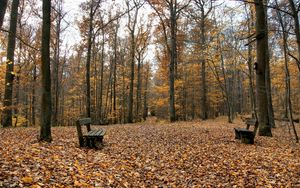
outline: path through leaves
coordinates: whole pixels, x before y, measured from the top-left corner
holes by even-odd
[[[38,128],[0,129],[0,187],[31,187],[35,188],[44,187],[213,187],[252,187],[256,186],[267,187],[278,187],[282,186],[293,187],[300,186],[300,146],[293,143],[286,127],[274,129],[274,138],[257,137],[254,145],[244,145],[234,139],[233,127],[244,127],[241,122],[230,125],[223,120],[202,122],[181,122],[170,124],[148,123],[129,125],[117,125],[103,127],[107,132],[104,138],[105,144],[103,150],[83,149],[78,148],[78,142],[75,127],[61,127],[53,128],[53,140],[51,144],[37,142]]]

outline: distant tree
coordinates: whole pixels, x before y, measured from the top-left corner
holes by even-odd
[[[51,115],[52,111],[51,96],[51,84],[50,61],[50,40],[51,18],[51,0],[43,0],[43,13],[42,34],[41,57],[41,63],[42,85],[42,90],[41,113],[41,117],[40,141],[52,142],[51,129]]]
[[[255,0],[256,20],[256,40],[257,46],[256,50],[257,56],[257,68],[256,66],[257,82],[256,86],[257,92],[258,114],[259,126],[259,130],[258,134],[261,136],[272,136],[271,127],[269,120],[268,111],[268,104],[267,87],[266,76],[267,72],[266,71],[269,66],[269,61],[268,38],[268,34],[267,21],[266,8],[264,5],[264,0]]]
[[[134,81],[135,73],[134,75],[135,69],[135,62],[136,46],[136,42],[135,31],[136,29],[138,12],[141,4],[140,0],[134,0],[133,2],[135,7],[134,10],[133,15],[131,15],[130,10],[132,9],[128,0],[126,2],[127,7],[128,23],[127,29],[128,28],[130,35],[130,69],[131,67],[130,74],[130,86],[129,93],[128,108],[127,123],[133,123],[133,95],[134,85]]]
[[[6,10],[8,0],[1,0],[0,3],[0,28],[2,28],[3,23]]]
[[[14,71],[14,56],[16,41],[16,34],[18,18],[18,14],[19,0],[13,0],[12,5],[11,11],[10,26],[8,38],[7,55],[6,69],[5,84],[5,88],[3,106],[4,107],[2,119],[2,123],[3,127],[8,127],[12,126],[12,107],[13,87],[13,82],[15,74]]]
[[[200,29],[200,33],[199,40],[201,53],[202,53],[200,61],[201,69],[201,75],[202,83],[201,81],[202,86],[201,97],[201,111],[202,113],[201,118],[205,121],[208,117],[208,110],[207,97],[207,93],[206,68],[205,51],[207,47],[207,41],[206,22],[209,15],[213,8],[213,1],[211,0],[194,0],[194,3],[199,12],[198,15],[195,15],[191,14],[196,21],[200,23],[198,23]]]
[[[183,1],[179,3],[177,0],[172,1],[166,0],[160,2],[151,0],[146,0],[149,4],[154,10],[159,18],[163,29],[165,44],[168,52],[169,60],[169,73],[168,71],[169,77],[169,113],[170,121],[172,122],[176,121],[175,100],[175,80],[178,61],[177,37],[177,33],[178,29],[177,27],[179,16],[183,10],[190,4],[191,0]]]

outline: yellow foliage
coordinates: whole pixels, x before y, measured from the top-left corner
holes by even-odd
[[[14,116],[13,119],[13,125],[15,125],[17,121],[17,125],[16,125],[17,127],[26,125],[26,124],[28,120],[24,117],[19,115],[20,116]]]

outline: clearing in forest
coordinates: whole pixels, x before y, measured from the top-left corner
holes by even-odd
[[[103,126],[107,133],[104,138],[105,147],[101,150],[81,149],[78,146],[76,127],[56,127],[52,129],[53,143],[37,143],[38,128],[17,128],[0,130],[0,187],[77,187],[153,187],[157,186],[178,187],[206,187],[210,186],[223,187],[232,187],[236,185],[239,187],[268,186],[278,187],[282,186],[295,187],[300,186],[300,149],[299,144],[294,144],[288,131],[287,127],[279,127],[273,130],[274,138],[256,137],[254,145],[245,145],[234,139],[234,127],[244,127],[242,122],[231,124],[226,123],[225,119],[219,119],[205,121],[166,123],[147,122],[138,124],[126,125]]]

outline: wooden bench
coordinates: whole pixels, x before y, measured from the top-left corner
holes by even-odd
[[[80,147],[84,147],[97,148],[102,147],[103,142],[103,138],[105,134],[105,132],[103,129],[95,130],[91,130],[90,124],[92,123],[91,118],[84,118],[76,121],[77,132],[78,134],[79,143]],[[85,134],[83,134],[81,127],[81,126],[85,125],[87,129],[87,133]]]
[[[242,143],[249,144],[254,144],[254,131],[251,131],[249,130],[250,126],[254,126],[254,127],[258,125],[258,121],[254,118],[247,118],[244,120],[243,118],[244,122],[245,120],[246,128],[234,128],[235,132],[235,139],[240,139]]]
[[[241,142],[247,144],[254,144],[254,132],[244,128],[234,128],[235,132],[235,139],[241,139]]]

